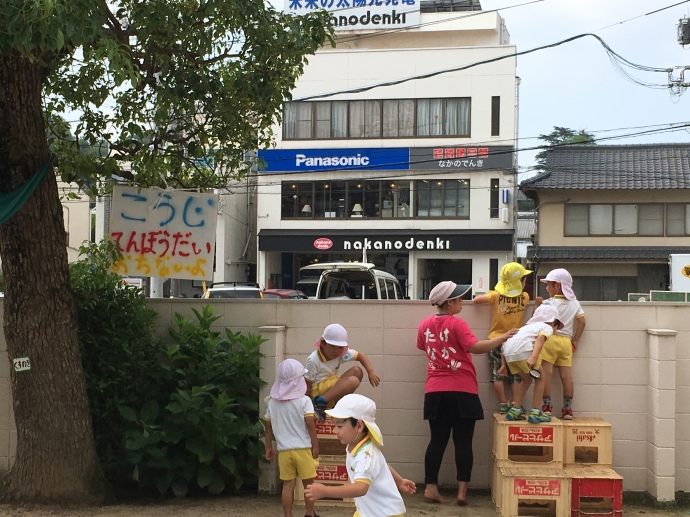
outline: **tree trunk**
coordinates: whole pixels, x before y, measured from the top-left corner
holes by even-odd
[[[17,431],[16,459],[7,479],[7,500],[77,504],[101,502],[108,489],[97,459],[77,339],[77,327],[71,297],[63,215],[55,176],[52,169],[27,201],[8,221],[0,225],[0,255],[5,278],[4,329],[9,359],[20,356],[29,356],[32,366],[31,371],[12,374],[13,407]],[[48,155],[42,107],[42,79],[44,70],[20,56],[0,54],[0,191],[11,192],[24,184],[45,162]]]

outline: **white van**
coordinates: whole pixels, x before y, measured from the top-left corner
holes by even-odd
[[[318,263],[300,268],[300,272],[322,270],[316,292],[316,299],[403,299],[402,289],[397,278],[391,274],[375,268],[375,264],[367,263],[358,263],[338,262],[334,263]]]

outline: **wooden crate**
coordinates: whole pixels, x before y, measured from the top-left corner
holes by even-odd
[[[323,456],[344,456],[346,453],[346,445],[341,443],[337,440],[318,438],[319,450],[319,454],[320,458]]]
[[[494,413],[494,431],[492,451],[495,457],[495,463],[500,467],[527,467],[539,465],[549,468],[563,468],[563,436],[564,430],[562,422],[554,417],[551,422],[542,424],[531,424],[526,421],[512,421],[506,420],[504,415]]]
[[[566,472],[571,479],[571,517],[623,517],[622,477],[613,470],[607,467],[574,467],[566,469]]]
[[[315,419],[317,436],[318,440],[325,439],[332,439],[337,440],[335,422],[331,419],[327,419],[323,420]]]
[[[563,421],[565,438],[564,445],[564,464],[565,468],[579,466],[599,466],[612,467],[612,431],[611,424],[600,418],[575,418],[569,421]]]
[[[498,468],[497,478],[498,490],[500,494],[498,498],[497,509],[501,517],[570,517],[571,485],[566,473],[563,469],[540,467],[507,468],[503,467]]]
[[[319,464],[316,468],[316,474],[315,481],[328,486],[335,486],[349,483],[344,455],[320,455],[319,460]],[[326,499],[317,501],[315,506],[342,506],[349,507],[354,506],[354,498],[340,499]],[[294,498],[296,504],[305,505],[304,494],[304,490],[301,479],[298,478],[295,489]]]

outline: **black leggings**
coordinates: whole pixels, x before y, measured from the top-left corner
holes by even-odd
[[[431,433],[430,441],[425,454],[425,484],[438,484],[438,476],[445,450],[452,430],[453,439],[455,450],[455,460],[457,475],[457,481],[470,481],[473,464],[473,456],[472,443],[475,424],[476,420],[456,417],[448,414],[440,414],[441,418],[428,420]]]

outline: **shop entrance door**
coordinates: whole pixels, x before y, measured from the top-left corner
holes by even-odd
[[[472,259],[420,259],[418,263],[420,283],[419,299],[427,299],[431,290],[435,286],[442,281],[450,280],[458,284],[472,284]],[[465,297],[467,298],[471,297],[471,292]]]

